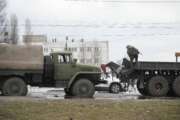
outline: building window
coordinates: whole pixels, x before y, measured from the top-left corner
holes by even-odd
[[[89,47],[88,46],[87,51],[91,52],[91,47]]]
[[[70,50],[68,51],[76,52],[77,50],[77,48],[73,47],[68,49]]]
[[[71,48],[68,48],[68,51],[71,51]]]
[[[87,63],[91,64],[92,63],[92,59],[87,59]]]
[[[75,53],[77,50],[77,48],[74,48]]]
[[[81,52],[84,51],[84,47],[80,47],[80,50]]]
[[[48,52],[48,48],[44,48],[44,52]]]
[[[85,59],[80,59],[80,63],[85,63]]]
[[[55,37],[53,40],[52,38],[52,42],[55,43],[57,43],[55,42],[57,41]]]
[[[54,50],[55,49],[51,48],[51,52],[54,52]]]
[[[94,62],[95,64],[99,63],[99,59],[95,58],[97,59],[94,59]]]
[[[98,49],[100,48],[96,47],[94,49],[96,52],[100,50]]]

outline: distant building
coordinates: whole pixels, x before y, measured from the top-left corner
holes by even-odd
[[[45,35],[23,35],[23,40],[24,44],[38,45],[42,45],[47,42],[47,36]]]
[[[54,51],[65,51],[67,46],[67,51],[71,51],[73,53],[73,57],[78,59],[78,63],[93,65],[99,65],[103,63],[107,63],[109,60],[109,45],[108,41],[74,41],[67,41],[67,43],[66,45],[66,41],[58,41],[57,43],[56,39],[53,39],[53,40],[44,44],[44,54],[48,55],[50,53]]]
[[[52,52],[59,51],[66,51],[64,50],[70,51],[73,53],[73,57],[78,59],[78,63],[84,64],[95,65],[99,65],[103,63],[107,63],[109,60],[109,45],[108,41],[86,41],[82,40],[78,41],[71,40],[63,41],[58,41],[55,38],[50,41],[49,41],[45,35],[24,35],[23,38],[23,40],[25,44],[38,45],[42,45],[43,47],[44,55],[48,55]]]

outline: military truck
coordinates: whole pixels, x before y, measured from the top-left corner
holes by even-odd
[[[101,83],[105,83],[105,81],[101,79],[101,72],[100,68],[93,66],[83,65],[75,63],[77,60],[72,58],[72,53],[68,52],[54,52],[47,56],[43,56],[43,50],[42,46],[37,46],[25,45],[27,46],[20,45],[16,45],[0,44],[0,89],[3,95],[8,96],[25,96],[28,91],[27,85],[33,86],[46,87],[60,87],[65,89],[65,94],[69,95],[81,97],[92,97],[96,91],[94,86]]]
[[[124,57],[122,64],[120,65],[113,62],[108,63],[107,65],[116,75],[118,79],[119,77],[120,83],[128,83],[132,81],[136,81],[137,83],[137,88],[139,92],[143,95],[148,96],[154,96],[158,97],[163,96],[176,96],[180,97],[180,64],[177,60],[177,58],[176,57],[176,62],[158,62],[144,61],[132,62],[125,58]],[[180,57],[180,54],[176,54],[176,56],[179,55]]]

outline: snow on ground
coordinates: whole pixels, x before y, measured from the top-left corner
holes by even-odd
[[[33,87],[29,87],[29,89],[28,96],[33,97],[39,98],[52,99],[64,99],[65,95],[64,91],[61,87],[60,89],[58,88],[45,88]],[[135,88],[129,88],[131,89],[127,92],[122,92],[118,94],[112,94],[107,91],[95,92],[94,99],[112,99],[116,100],[120,99],[124,100],[122,99],[138,99],[138,98],[140,95],[137,90],[133,89]]]

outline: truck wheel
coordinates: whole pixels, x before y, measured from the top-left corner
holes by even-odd
[[[140,94],[145,96],[148,95],[146,90],[144,85],[144,88],[140,88],[140,80],[138,80],[137,83],[137,89]]]
[[[164,77],[160,76],[156,76],[154,77],[153,77],[149,80],[147,85],[148,93],[152,96],[158,96],[156,97],[162,96],[166,96],[169,90],[169,86],[168,82]]]
[[[121,88],[120,84],[115,82],[113,84],[112,82],[109,88],[110,93],[118,94],[120,92]]]
[[[94,85],[90,80],[86,79],[80,79],[74,83],[72,87],[72,92],[73,96],[80,97],[93,97],[94,93],[95,93],[95,89]]]
[[[26,83],[20,78],[14,77],[12,78],[10,78],[4,82],[2,89],[2,94],[6,96],[26,96],[28,91]]]
[[[173,83],[172,87],[174,92],[176,96],[180,97],[180,76],[176,78]]]

